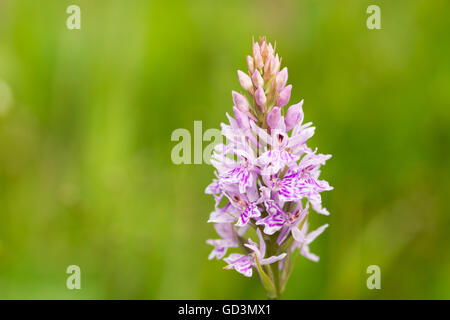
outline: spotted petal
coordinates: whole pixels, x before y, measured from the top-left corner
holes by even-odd
[[[237,166],[224,174],[220,178],[222,183],[228,184],[232,184],[237,183],[239,186],[239,192],[241,193],[245,193],[247,188],[251,187],[253,185],[255,178],[251,171],[249,169],[241,167],[242,166]]]
[[[273,200],[265,202],[266,207],[269,214],[268,216],[256,222],[257,225],[264,225],[264,233],[271,235],[277,231],[282,228],[286,221],[285,214]]]
[[[210,260],[214,258],[221,259],[225,256],[228,248],[232,247],[236,247],[239,245],[238,244],[232,241],[224,239],[209,239],[208,241],[207,239],[207,244],[214,246],[214,248],[208,257],[209,261]]]
[[[251,218],[255,218],[260,216],[261,214],[255,202],[252,202],[248,203],[247,207],[241,214],[236,225],[237,226],[245,226]]]
[[[251,277],[252,275],[252,265],[251,260],[249,256],[235,253],[233,253],[228,256],[228,257],[223,260],[229,264],[224,268],[226,269],[233,269],[247,277]]]

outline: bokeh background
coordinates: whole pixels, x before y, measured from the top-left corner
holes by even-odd
[[[211,248],[204,241],[216,235],[211,225],[205,223],[213,207],[213,199],[203,193],[214,174],[211,165],[173,165],[170,157],[172,148],[171,133],[179,127],[193,131],[194,120],[203,120],[203,129],[218,128],[232,107],[231,90],[239,90],[236,69],[246,70],[245,56],[251,52],[251,38],[266,35],[276,46],[289,70],[289,83],[293,84],[292,104],[304,98],[306,119],[318,127],[310,145],[334,156],[323,169],[323,175],[336,189],[322,196],[331,216],[311,216],[313,227],[329,222],[330,227],[310,248],[322,258],[318,264],[300,258],[285,291],[285,299],[375,299],[450,298],[450,169],[450,2],[445,0],[353,1],[316,0],[294,1],[210,1],[72,0],[68,1],[0,0],[0,299],[215,299],[266,298],[257,278],[247,279],[235,272],[222,270],[224,262],[206,260]],[[72,264],[81,266],[82,290],[66,290],[66,267]],[[66,29],[66,7],[72,3],[81,6],[82,30]],[[381,267],[381,290],[366,289],[366,268],[373,264]],[[380,5],[382,30],[368,30],[366,8],[371,4]]]

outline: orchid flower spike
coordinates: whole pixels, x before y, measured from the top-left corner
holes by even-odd
[[[295,260],[294,255],[301,255],[315,262],[319,261],[319,257],[310,252],[309,246],[328,227],[328,223],[308,233],[310,212],[328,215],[329,211],[322,206],[322,192],[334,189],[326,181],[320,179],[321,168],[331,156],[318,153],[307,146],[308,139],[314,135],[315,129],[310,122],[304,124],[303,100],[284,109],[291,97],[292,85],[287,85],[288,73],[286,66],[280,70],[281,61],[273,45],[263,38],[253,43],[251,56],[247,56],[248,72],[238,70],[238,80],[244,90],[243,94],[232,91],[234,118],[227,113],[229,124],[222,123],[222,133],[228,143],[215,147],[212,155],[211,162],[215,169],[216,177],[204,192],[214,197],[214,211],[210,214],[208,222],[213,223],[218,237],[207,240],[207,244],[213,247],[208,259],[224,259],[226,270],[235,270],[249,278],[256,272],[269,298],[279,298],[286,285]],[[248,235],[250,229],[255,229],[259,242],[254,242]]]

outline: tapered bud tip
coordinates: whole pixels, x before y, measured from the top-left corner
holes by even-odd
[[[259,71],[257,70],[256,69],[252,75],[252,78],[253,84],[257,87],[263,86],[264,82],[264,81]]]
[[[281,118],[281,109],[278,107],[274,107],[274,108],[270,110],[267,116],[267,123],[271,129],[277,128],[278,126],[278,124]]]
[[[302,110],[303,100],[300,101],[300,102],[289,107],[289,108],[286,113],[285,123],[286,125],[286,130],[288,131],[292,129],[295,126],[300,123],[302,123],[304,115]]]
[[[232,91],[232,93],[233,101],[235,105],[240,111],[244,112],[244,113],[249,111],[250,107],[250,105],[246,97],[234,91]]]
[[[290,99],[292,87],[292,85],[289,85],[284,88],[283,88],[279,94],[278,99],[278,106],[281,107],[285,106],[289,101]]]
[[[264,107],[265,104],[267,99],[263,89],[261,86],[259,86],[255,93],[255,100],[256,102],[260,107]]]
[[[240,111],[237,107],[233,107],[233,110],[235,117],[236,122],[239,128],[243,129],[247,129],[250,128],[250,125],[248,117],[245,113]]]
[[[260,51],[260,47],[258,43],[259,42],[255,42],[253,43],[252,52],[254,57],[258,54],[260,55],[261,54]]]
[[[239,81],[243,89],[249,92],[253,90],[253,85],[252,81],[249,76],[245,73],[239,70],[237,71],[238,75]]]
[[[263,58],[263,59],[267,59],[269,56],[269,49],[266,42],[264,40],[261,46],[261,54]]]
[[[271,43],[269,43],[268,46],[268,50],[269,56],[272,56],[274,54],[274,50]]]

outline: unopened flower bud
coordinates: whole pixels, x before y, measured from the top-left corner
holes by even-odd
[[[291,93],[292,85],[289,85],[282,89],[278,96],[278,105],[280,108],[284,106],[289,102]]]
[[[274,50],[271,43],[269,43],[267,47],[268,49],[268,54],[269,56],[273,56],[274,52]]]
[[[259,44],[256,41],[253,45],[253,54],[254,62],[256,69],[260,70],[262,69],[264,65],[260,50]]]
[[[232,91],[232,93],[233,101],[236,107],[241,111],[245,113],[249,111],[250,107],[250,105],[246,97],[234,91]]]
[[[239,70],[238,71],[238,75],[239,81],[243,89],[249,92],[251,92],[253,89],[253,84],[251,78],[245,73]]]
[[[267,115],[267,123],[271,129],[273,129],[277,128],[281,118],[281,109],[278,107],[273,107],[275,108],[271,109]]]
[[[302,99],[300,102],[289,107],[289,108],[286,113],[285,123],[286,125],[286,131],[290,130],[295,126],[303,121],[304,114],[303,113],[302,107],[303,103]]]
[[[266,61],[264,67],[264,72],[266,76],[267,74],[267,77],[270,77],[270,71],[272,62],[274,58],[275,57],[269,57]]]
[[[253,42],[252,51],[253,56],[254,58],[259,51],[260,54],[260,47],[258,42]]]
[[[264,60],[266,60],[269,56],[270,58],[268,47],[266,42],[264,41],[262,45],[261,46],[261,55]]]
[[[267,99],[263,89],[261,86],[259,86],[255,93],[255,100],[258,105],[262,108],[264,107]]]
[[[257,70],[255,70],[252,76],[252,80],[255,87],[263,86],[264,82],[264,81],[259,71]]]
[[[287,82],[288,78],[288,71],[287,67],[285,67],[277,74],[276,79],[276,90],[278,91],[282,90],[285,86]]]
[[[254,61],[253,57],[249,56],[247,56],[247,61],[248,69],[251,74],[253,74],[253,73],[255,69],[254,65]]]
[[[233,107],[233,110],[235,115],[235,119],[237,124],[240,129],[249,129],[250,127],[250,123],[248,117],[245,113],[240,111],[237,107]]]
[[[279,72],[280,66],[280,60],[277,54],[273,60],[272,64],[271,62],[270,74],[277,74]]]

